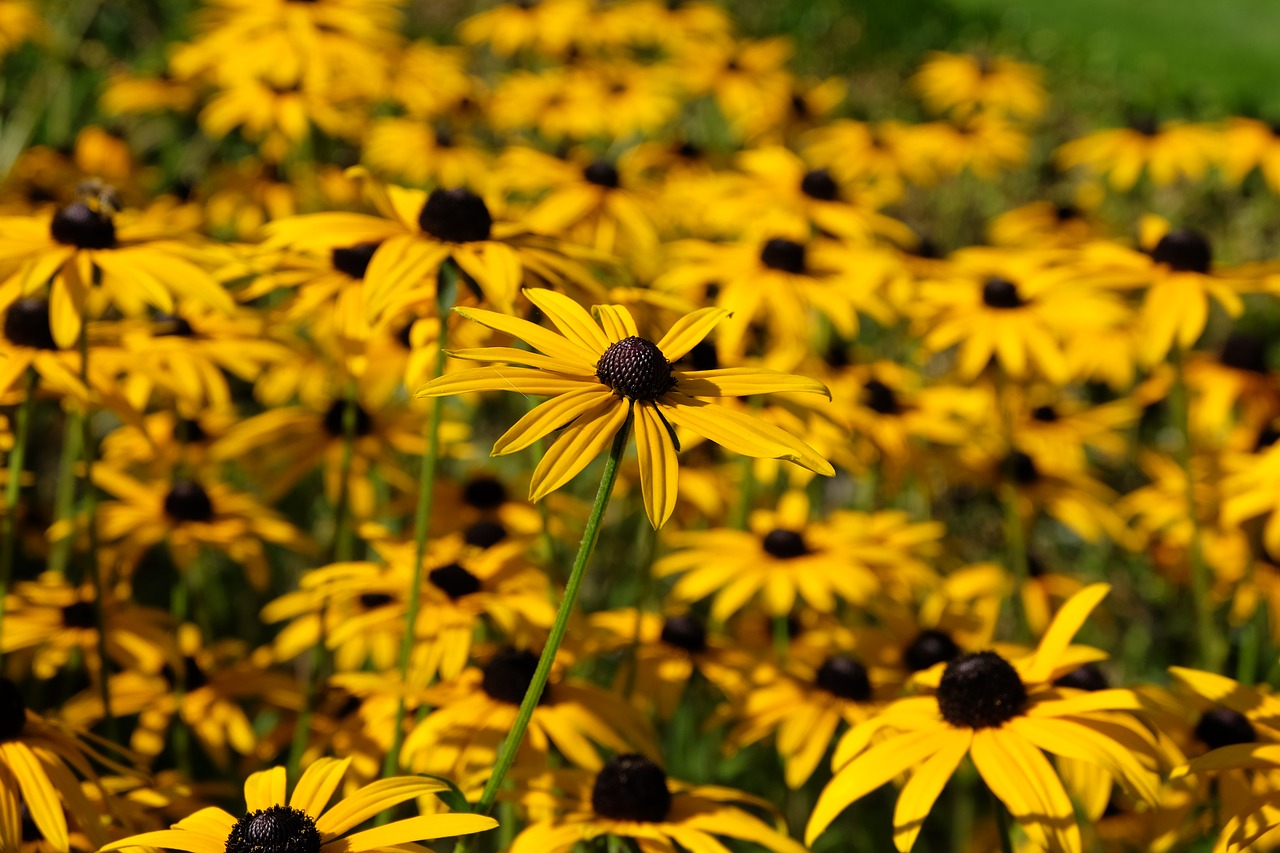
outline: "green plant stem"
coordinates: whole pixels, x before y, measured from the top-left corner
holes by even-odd
[[[24,470],[37,375],[34,371],[28,369],[25,395],[17,410],[16,416],[14,445],[7,461],[7,476],[5,494],[2,541],[0,545],[0,604],[5,600],[12,577],[16,553],[18,503],[21,495],[21,483]],[[0,606],[0,637],[2,632],[4,607]]]
[[[55,496],[55,522],[68,522],[74,518],[76,510],[76,490],[75,461],[80,455],[81,421],[85,415],[78,410],[70,415],[63,432],[63,440],[60,455]],[[74,522],[69,531],[51,543],[48,570],[58,575],[65,575],[70,553],[76,538]]]
[[[173,739],[175,760],[182,779],[191,781],[193,768],[191,749],[190,733],[181,713],[176,713],[173,722]],[[175,582],[171,591],[170,604],[171,613],[179,630],[188,619],[190,603],[190,589],[187,576],[182,570],[176,570]],[[186,691],[186,663],[181,659],[175,663],[173,688],[175,705],[181,709]]]
[[[638,673],[638,654],[642,639],[642,630],[647,606],[652,595],[653,588],[652,565],[659,532],[646,522],[642,522],[642,529],[640,535],[642,542],[642,555],[637,568],[639,573],[639,587],[636,598],[636,621],[626,656],[627,671],[624,686],[624,695],[629,701],[633,694]]]
[[[92,476],[96,450],[93,442],[91,417],[86,400],[85,410],[80,420],[81,432],[81,448],[83,459],[84,509],[88,535],[88,557],[86,573],[94,587],[94,610],[97,627],[97,648],[99,660],[99,688],[108,735],[111,740],[118,742],[118,724],[111,708],[106,634],[107,630],[99,550],[99,534],[96,513],[96,491]],[[79,337],[80,375],[82,386],[89,388],[89,361],[90,353],[87,318],[83,318]]]
[[[355,380],[348,380],[345,392],[342,424],[343,430],[343,442],[339,474],[339,493],[334,512],[334,529],[331,552],[333,562],[347,562],[352,559],[354,546],[350,507],[350,482],[357,423],[358,404]]]
[[[993,805],[997,823],[1002,853],[1014,853],[1016,847],[1013,835],[1013,822],[1005,805],[996,797],[992,794]]]
[[[440,453],[440,433],[443,411],[443,400],[435,398],[426,427],[426,446],[420,461],[419,490],[415,519],[415,558],[411,583],[407,591],[405,624],[400,644],[397,668],[400,684],[400,691],[395,715],[392,745],[384,758],[382,774],[385,779],[396,773],[403,741],[409,667],[420,605],[420,591],[422,587],[429,529],[435,493],[435,482]],[[446,357],[448,313],[451,309],[457,289],[459,272],[450,260],[440,267],[437,304],[440,325],[437,338],[437,355],[431,379],[443,376]]]
[[[1192,468],[1192,443],[1187,392],[1183,367],[1183,353],[1176,345],[1170,353],[1170,361],[1174,371],[1174,381],[1169,394],[1170,413],[1181,439],[1177,457],[1185,479],[1185,497],[1191,528],[1189,551],[1190,576],[1197,644],[1198,663],[1204,669],[1217,672],[1223,658],[1220,639],[1214,625],[1214,617],[1210,593],[1209,571],[1203,555],[1202,536],[1196,503],[1194,478]]]
[[[1000,497],[1003,513],[1006,555],[1009,570],[1013,576],[1014,584],[1010,596],[1010,606],[1015,620],[1015,636],[1023,642],[1032,638],[1022,601],[1023,588],[1030,576],[1025,529],[1021,514],[1015,464],[1016,447],[1013,414],[1007,404],[1008,396],[1005,392],[1005,382],[1002,375],[997,385],[997,404],[1000,409],[1007,453],[1003,467]]]
[[[557,614],[528,690],[524,697],[511,730],[500,748],[493,772],[485,786],[475,809],[476,813],[487,814],[492,807],[507,773],[512,765],[535,708],[547,684],[556,655],[562,641],[589,561],[598,538],[602,522],[617,476],[619,465],[627,447],[632,420],[630,415],[616,435],[604,468],[601,479]],[[454,852],[461,853],[466,847],[465,837]]]

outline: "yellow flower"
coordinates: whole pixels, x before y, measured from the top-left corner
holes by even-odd
[[[932,52],[911,81],[928,109],[936,113],[945,113],[962,118],[985,112],[1012,118],[1033,119],[1044,113],[1047,96],[1041,81],[1042,73],[1038,67],[1005,57],[972,56]]]
[[[1152,735],[1131,714],[1143,707],[1133,690],[1115,689],[1087,692],[1054,688],[1053,680],[1104,653],[1070,644],[1084,620],[1110,589],[1103,583],[1084,589],[1062,607],[1034,652],[1011,662],[993,650],[963,655],[916,678],[936,683],[936,693],[899,699],[845,735],[837,747],[833,763],[838,770],[817,801],[805,833],[811,844],[843,809],[906,771],[913,771],[899,797],[893,818],[897,850],[910,850],[945,783],[968,754],[982,778],[1036,844],[1056,853],[1080,853],[1081,843],[1073,808],[1060,778],[1042,751],[1099,765],[1134,794],[1153,805],[1158,801],[1158,767],[1163,757]]]
[[[102,852],[133,847],[153,847],[195,853],[363,853],[404,846],[419,841],[477,833],[498,826],[492,818],[471,814],[433,814],[407,818],[355,833],[350,831],[370,818],[411,799],[448,789],[444,783],[429,779],[394,777],[378,780],[328,806],[352,759],[322,758],[307,767],[287,800],[285,768],[276,767],[251,774],[244,784],[246,812],[240,819],[218,807],[207,807],[174,824],[172,828],[130,836],[103,847]]]
[[[525,415],[494,443],[494,456],[517,452],[565,426],[538,465],[530,482],[530,499],[537,500],[563,486],[598,456],[630,421],[634,421],[644,502],[652,525],[660,528],[675,510],[679,442],[673,427],[683,427],[743,455],[785,458],[830,477],[835,470],[803,442],[758,419],[729,408],[709,404],[707,399],[784,391],[827,392],[820,382],[748,367],[693,372],[672,368],[728,314],[717,308],[700,309],[682,318],[656,343],[640,336],[631,314],[621,305],[596,305],[594,318],[573,300],[552,291],[526,289],[525,294],[557,327],[559,334],[517,318],[479,309],[454,309],[481,324],[524,340],[540,352],[498,347],[458,351],[454,356],[493,364],[434,379],[418,391],[419,397],[436,397],[469,392],[499,390],[554,397]]]
[[[1062,145],[1055,153],[1055,161],[1063,169],[1082,167],[1095,174],[1106,175],[1112,188],[1122,192],[1133,188],[1145,168],[1155,186],[1165,186],[1181,179],[1198,181],[1207,173],[1212,157],[1218,146],[1216,133],[1206,126],[1180,122],[1167,122],[1157,126],[1153,121],[1140,120],[1131,127],[1100,130]]]

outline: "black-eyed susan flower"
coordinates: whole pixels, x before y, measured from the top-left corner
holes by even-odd
[[[911,81],[927,108],[938,114],[951,114],[962,118],[978,113],[992,113],[1018,119],[1035,119],[1044,112],[1047,96],[1042,81],[1042,72],[1038,67],[1003,56],[949,54],[941,52],[931,52]]]
[[[1180,180],[1197,181],[1205,175],[1218,148],[1217,135],[1209,126],[1179,121],[1164,122],[1158,125],[1154,121],[1139,118],[1129,127],[1099,130],[1061,145],[1055,153],[1056,164],[1065,169],[1081,167],[1095,174],[1105,176],[1113,189],[1123,192],[1132,188],[1145,171],[1154,185],[1165,186]]]
[[[356,853],[396,848],[419,841],[478,833],[497,826],[497,821],[482,815],[446,813],[410,817],[358,832],[351,831],[370,818],[414,798],[446,790],[446,783],[423,778],[395,777],[378,780],[330,804],[352,760],[323,758],[308,766],[288,798],[284,766],[250,774],[244,785],[246,811],[240,819],[218,807],[203,808],[169,828],[128,837],[101,848],[104,852],[133,847],[155,847],[195,853]]]
[[[1215,160],[1224,179],[1230,184],[1239,185],[1255,168],[1260,172],[1268,187],[1275,191],[1280,188],[1280,136],[1277,132],[1280,126],[1254,118],[1234,117],[1228,120],[1218,133],[1218,145],[1215,154]]]
[[[897,700],[844,736],[835,751],[836,774],[815,804],[805,836],[811,844],[844,808],[908,770],[911,777],[900,793],[893,817],[895,847],[904,852],[911,849],[939,793],[966,755],[970,757],[983,780],[1035,843],[1046,850],[1079,853],[1081,845],[1073,807],[1059,776],[1043,752],[1098,764],[1137,797],[1155,803],[1162,755],[1153,736],[1131,715],[1143,706],[1134,691],[1115,689],[1064,694],[1052,681],[1103,653],[1070,643],[1082,624],[1111,587],[1094,583],[1063,605],[1034,652],[1009,660],[994,650],[965,654],[929,671],[937,680],[935,693]]]
[[[722,846],[715,836],[747,841],[778,853],[800,853],[805,849],[778,829],[732,803],[739,802],[758,807],[762,805],[758,799],[726,788],[690,786],[670,781],[664,770],[651,759],[633,752],[615,756],[596,773],[557,772],[529,779],[529,801],[541,801],[540,793],[562,792],[553,800],[561,813],[532,823],[514,840],[511,853],[567,853],[579,844],[605,835],[634,840],[641,849],[660,853],[675,853],[680,850],[721,850]]]
[[[750,368],[691,371],[674,369],[672,365],[699,343],[728,313],[712,307],[682,317],[657,343],[641,337],[630,313],[622,306],[596,305],[594,318],[572,299],[548,290],[525,290],[525,294],[559,329],[560,335],[520,319],[480,309],[456,309],[466,317],[523,340],[540,351],[534,353],[503,347],[458,351],[456,357],[519,367],[486,366],[441,377],[422,387],[417,395],[433,397],[473,391],[501,390],[555,397],[520,419],[494,445],[495,456],[523,450],[571,421],[540,461],[531,479],[530,496],[535,501],[564,485],[601,453],[629,420],[633,421],[639,452],[642,491],[648,517],[659,528],[674,511],[678,470],[676,427],[683,427],[743,455],[785,458],[817,472],[832,476],[834,469],[803,442],[766,423],[728,407],[710,405],[705,399],[782,391],[825,393],[826,389],[814,380]]]

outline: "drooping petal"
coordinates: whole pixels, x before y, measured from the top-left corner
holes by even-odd
[[[720,321],[729,316],[731,312],[721,308],[709,307],[692,312],[677,320],[657,344],[668,361],[674,362],[683,357],[707,336]]]
[[[530,485],[530,500],[536,501],[565,484],[581,471],[603,451],[626,421],[631,406],[621,398],[610,396],[580,416],[578,420],[563,432],[551,446],[535,470]]]
[[[605,398],[614,396],[611,390],[597,382],[560,395],[539,405],[518,420],[495,443],[490,455],[499,456],[523,450],[558,429],[566,427],[583,414],[600,405]]]
[[[804,392],[820,394],[830,399],[831,393],[824,384],[810,378],[770,370],[747,367],[694,371],[675,371],[674,376],[680,393],[693,397],[726,397],[785,392]]]
[[[968,753],[972,738],[967,733],[961,737],[956,737],[948,742],[917,769],[899,794],[893,818],[895,847],[904,853],[912,848],[937,798],[963,758]]]
[[[16,779],[31,817],[43,836],[51,845],[60,850],[69,850],[69,835],[63,808],[55,788],[28,745],[20,741],[0,742],[0,757]]]
[[[525,288],[524,295],[544,313],[568,340],[590,352],[600,355],[608,348],[610,341],[592,316],[575,301],[561,293],[544,289]]]
[[[654,529],[660,529],[674,512],[677,497],[678,461],[677,453],[669,431],[653,405],[640,404],[635,407],[635,427],[642,494],[647,514]]]
[[[524,341],[546,355],[575,363],[584,368],[594,368],[600,355],[550,330],[516,317],[482,309],[458,307],[453,310],[471,320],[485,326],[505,333]]]
[[[785,458],[820,474],[834,477],[834,468],[811,447],[780,429],[762,420],[725,407],[711,405],[672,391],[663,396],[659,402],[663,412],[671,421],[709,439],[731,451],[754,457]]]

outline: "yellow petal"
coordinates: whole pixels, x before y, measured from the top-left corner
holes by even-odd
[[[767,457],[787,459],[825,476],[834,476],[834,468],[808,445],[776,427],[761,420],[725,407],[710,405],[673,391],[666,393],[659,404],[669,420],[719,444],[730,451],[753,457]]]
[[[669,432],[654,406],[642,403],[635,407],[635,426],[641,487],[647,515],[654,529],[660,529],[670,517],[675,508],[677,496],[678,462],[677,452]]]
[[[492,450],[492,456],[506,455],[525,449],[554,431],[568,426],[577,418],[599,405],[608,397],[614,396],[609,389],[597,383],[594,387],[588,385],[558,396],[537,406],[517,421],[496,441]]]
[[[597,356],[603,353],[611,343],[601,328],[588,312],[572,299],[562,294],[551,290],[527,288],[524,292],[525,296],[544,313],[568,340]]]
[[[567,376],[540,370],[515,367],[482,367],[448,374],[435,379],[418,389],[415,396],[422,398],[446,396],[485,391],[505,391],[542,396],[554,396],[581,389],[584,381],[581,377]]]
[[[244,789],[247,811],[266,809],[274,805],[286,805],[286,772],[284,767],[275,767],[251,774],[245,782]]]
[[[169,829],[144,833],[119,840],[102,847],[100,853],[113,850],[138,847],[164,848],[191,853],[225,853],[226,837],[214,838],[203,833],[176,829]]]
[[[530,500],[536,501],[565,484],[603,452],[627,419],[630,406],[624,399],[611,395],[583,414],[555,440],[536,468],[530,483]]]
[[[972,738],[967,732],[964,736],[951,739],[937,752],[923,763],[913,774],[900,793],[895,809],[893,822],[895,847],[904,853],[912,848],[928,815],[946,783],[969,750]]]
[[[439,781],[414,777],[402,776],[374,781],[341,800],[316,820],[316,827],[322,837],[340,835],[370,818],[405,801],[424,794],[446,790],[447,786]]]
[[[485,326],[505,333],[524,341],[546,355],[572,362],[583,368],[594,369],[600,354],[587,349],[554,332],[522,319],[478,308],[455,308],[454,310],[471,320]]]
[[[316,761],[309,766],[298,781],[289,802],[290,807],[301,810],[313,818],[319,817],[340,783],[344,774],[351,763],[351,758],[339,760],[331,758],[323,758]]]
[[[983,729],[975,731],[970,755],[982,778],[1033,839],[1049,849],[1053,853],[1080,853],[1081,841],[1072,805],[1053,767],[1039,750],[1007,727]]]
[[[447,813],[434,815],[421,815],[335,839],[321,847],[322,853],[357,853],[391,847],[413,841],[455,837],[485,831],[498,825],[497,821],[487,816],[461,813]]]
[[[718,323],[730,315],[729,311],[720,308],[708,307],[693,312],[677,320],[657,344],[668,361],[675,362],[684,356],[706,337]]]
[[[1023,673],[1024,680],[1031,682],[1044,682],[1049,680],[1055,666],[1091,612],[1110,591],[1110,586],[1103,582],[1086,587],[1075,594],[1062,606],[1045,632],[1030,664]]]
[[[27,745],[20,741],[0,742],[0,755],[17,781],[31,818],[46,840],[58,850],[68,850],[70,841],[63,808],[57,792],[38,760]]]
[[[742,396],[756,394],[788,392],[804,392],[821,394],[831,399],[830,392],[824,384],[815,380],[800,376],[762,369],[746,367],[696,371],[678,371],[674,373],[680,393],[693,397]]]
[[[593,313],[599,321],[605,332],[610,342],[616,342],[631,337],[638,337],[639,333],[631,313],[622,305],[597,305],[592,308]]]

